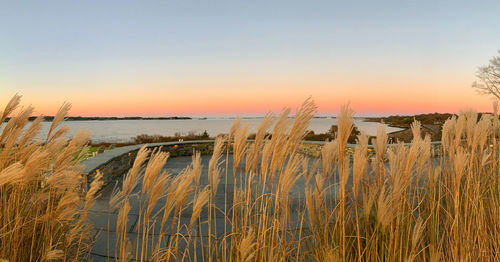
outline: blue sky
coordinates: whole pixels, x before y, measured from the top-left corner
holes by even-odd
[[[320,111],[326,113],[335,111],[341,103],[349,101],[361,113],[390,113],[452,111],[467,106],[483,109],[490,106],[487,97],[476,96],[470,87],[477,66],[485,64],[500,48],[500,2],[496,1],[0,1],[0,103],[4,103],[13,93],[20,93],[44,113],[56,110],[62,101],[71,101],[77,114],[127,115],[208,114],[258,113],[296,105],[310,95],[317,101]],[[387,95],[399,100],[393,107],[387,105]]]

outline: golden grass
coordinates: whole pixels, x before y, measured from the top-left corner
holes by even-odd
[[[346,140],[352,128],[352,111],[348,106],[342,107],[339,118],[339,131],[335,140],[325,144],[321,154],[322,164],[309,165],[294,149],[301,141],[315,108],[311,101],[306,101],[298,111],[292,125],[288,116],[288,109],[275,120],[271,139],[263,135],[273,122],[268,115],[260,126],[256,141],[250,145],[247,141],[248,127],[236,121],[230,133],[234,140],[233,151],[235,179],[241,181],[235,186],[233,200],[229,208],[220,211],[211,200],[205,200],[206,189],[191,202],[183,201],[175,212],[181,212],[191,204],[194,210],[190,226],[199,218],[200,206],[208,205],[209,218],[199,222],[209,224],[209,236],[205,245],[193,244],[190,231],[178,232],[168,248],[158,251],[161,260],[252,261],[322,261],[343,260],[374,261],[399,261],[496,260],[500,237],[498,223],[500,218],[497,163],[497,137],[498,119],[486,116],[477,120],[477,113],[469,111],[447,121],[443,129],[442,157],[431,158],[430,138],[420,136],[420,125],[417,121],[411,126],[415,138],[409,147],[401,143],[389,144],[384,126],[380,126],[377,137],[374,141],[375,155],[371,156],[368,151],[368,137],[361,133],[352,157],[346,153]],[[215,212],[223,212],[226,218],[225,232],[215,232],[210,226],[215,223]],[[190,257],[187,249],[192,248],[203,248],[203,257]],[[220,157],[221,150],[217,149],[210,163],[211,170]],[[302,191],[303,198],[293,200],[291,190]],[[296,188],[300,178],[305,181],[304,189]],[[208,180],[215,181],[214,172],[210,171]],[[210,184],[212,197],[218,191]],[[245,168],[238,168],[245,158]],[[186,243],[178,250],[181,239]]]
[[[28,123],[28,117],[33,113],[33,108],[29,107],[24,108],[20,107],[20,96],[16,95],[10,101],[1,115],[1,125],[8,116],[16,115],[5,124],[0,139],[0,261],[30,261],[75,260],[79,257],[83,259],[90,248],[89,237],[89,225],[86,218],[88,210],[102,184],[100,175],[92,182],[89,190],[84,194],[85,182],[81,175],[81,168],[78,164],[82,156],[86,153],[85,148],[89,137],[88,133],[81,131],[76,134],[72,140],[68,141],[64,138],[67,128],[60,128],[59,124],[63,121],[69,108],[69,104],[64,104],[51,127],[51,131],[44,142],[36,139],[41,127],[42,117],[37,118],[24,132],[23,130]]]
[[[130,259],[162,261],[444,261],[470,260],[491,261],[500,260],[500,180],[498,172],[498,111],[496,103],[493,116],[483,115],[479,120],[476,112],[466,111],[444,123],[440,156],[432,157],[430,138],[420,136],[420,123],[412,124],[414,139],[409,147],[401,143],[388,144],[385,128],[381,125],[373,142],[375,154],[371,155],[368,149],[368,137],[362,133],[352,155],[347,154],[346,145],[353,123],[353,111],[347,106],[342,107],[339,119],[339,131],[335,139],[325,144],[319,161],[310,161],[295,150],[303,138],[316,107],[310,99],[297,110],[293,123],[288,109],[275,119],[272,115],[267,115],[259,127],[254,144],[248,142],[248,127],[236,120],[227,137],[217,139],[213,155],[209,163],[208,186],[200,186],[201,162],[199,154],[193,155],[193,163],[175,177],[161,170],[168,158],[166,153],[141,149],[131,170],[125,175],[123,186],[114,192],[110,204],[119,211],[116,252],[124,262]],[[2,149],[0,156],[0,259],[19,261],[59,259],[71,260],[88,248],[85,241],[85,214],[101,184],[98,179],[84,198],[79,195],[79,170],[74,156],[86,142],[85,135],[81,133],[68,144],[56,130],[43,142],[32,141],[38,126],[23,134],[31,137],[18,139],[27,120],[12,118],[0,138]],[[127,219],[133,197],[139,198],[141,203],[137,228],[139,237],[132,243],[127,237]],[[153,243],[148,243],[153,221],[160,224],[159,238]],[[219,184],[224,182],[224,209],[215,203],[216,195],[220,193]],[[15,97],[1,116],[11,115],[19,103],[19,98]],[[228,179],[227,164],[228,158],[233,157],[234,178]],[[161,198],[165,200],[159,212],[152,212]],[[203,229],[207,236],[201,243],[196,237]],[[26,109],[17,115],[25,119],[32,109]],[[144,252],[146,245],[154,245],[153,254]],[[224,232],[217,232],[217,222],[224,223]],[[192,213],[187,222],[181,219],[187,210]],[[231,192],[226,181],[237,180]],[[135,194],[134,188],[142,181],[143,189]],[[272,137],[265,135],[273,124]],[[228,145],[234,140],[232,156]],[[63,106],[61,110],[65,113],[69,107]]]

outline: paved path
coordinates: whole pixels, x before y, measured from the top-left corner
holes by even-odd
[[[94,231],[95,241],[91,255],[92,261],[113,261],[115,257],[116,229],[118,210],[111,211],[109,205],[109,199],[115,186],[121,187],[122,180],[118,179],[115,183],[110,183],[102,189],[101,195],[96,201],[95,205],[90,209],[89,218],[94,226]],[[139,200],[136,198],[131,200],[131,209],[128,216],[128,238],[134,242],[137,237],[137,230],[136,226],[139,216]],[[179,174],[183,169],[191,163],[192,158],[190,157],[178,157],[168,159],[164,169],[174,176]],[[201,188],[208,184],[208,162],[211,156],[202,156],[202,174],[200,180]],[[223,209],[225,192],[224,181],[221,180],[215,199],[215,206]],[[194,233],[195,239],[192,241],[198,241],[207,235],[207,226],[202,223],[201,232],[196,232],[199,231],[197,225]],[[188,224],[192,214],[191,207],[188,207],[181,217],[181,224]],[[150,255],[153,249],[151,243],[155,243],[159,235],[151,234],[148,238],[148,244],[146,251]],[[233,182],[231,178],[228,182],[228,203],[232,203],[233,190]],[[217,224],[217,231],[222,233],[224,228],[222,214],[217,214],[218,220],[223,222]],[[165,199],[160,199],[151,213],[155,213],[165,204]],[[168,228],[163,229],[169,237],[171,232],[169,219],[167,222]],[[208,213],[205,208],[201,214],[201,219],[206,220]],[[154,232],[160,232],[158,221],[154,225]],[[228,162],[229,167],[228,170],[232,170],[232,156]],[[139,192],[143,186],[140,183],[134,192]],[[228,172],[228,177],[233,177],[232,172]],[[161,220],[161,214],[158,219]]]
[[[96,200],[95,204],[90,210],[89,217],[94,227],[94,233],[95,241],[91,255],[92,261],[113,261],[115,258],[116,228],[118,211],[110,211],[109,202],[113,189],[116,185],[121,188],[121,177],[117,181],[109,184],[102,189],[101,196]],[[128,237],[134,244],[137,237],[137,230],[136,226],[139,216],[139,200],[136,198],[131,200],[131,209],[128,216]],[[174,176],[179,174],[183,169],[191,163],[192,158],[190,157],[177,157],[168,159],[164,169]],[[214,203],[219,209],[224,210],[224,199],[226,194],[224,183],[224,172],[223,172]],[[228,163],[228,189],[227,193],[228,199],[228,206],[232,205],[233,190],[234,186],[232,171],[232,156],[230,156]],[[208,226],[206,222],[200,225],[201,231],[197,224],[193,233],[194,238],[192,243],[200,243],[208,234]],[[157,242],[159,235],[155,234],[160,231],[159,221],[153,224],[154,233],[148,236],[148,244],[146,247],[146,253],[150,256],[153,248],[151,244]],[[209,154],[202,157],[202,174],[200,180],[200,186],[203,187],[208,184],[208,163],[210,159]],[[304,180],[300,178],[291,193],[291,201],[300,199],[304,188]],[[216,225],[212,225],[212,233],[214,226],[218,235],[224,233],[223,213],[217,213]],[[192,212],[192,208],[188,207],[181,217],[181,224],[189,224]],[[165,199],[160,199],[151,213],[155,213],[165,204]],[[171,220],[167,220],[168,227],[163,229],[167,236],[171,236]],[[202,221],[207,221],[208,213],[205,208],[200,215]],[[143,186],[140,183],[134,192],[139,192]],[[220,159],[225,161],[225,155]],[[221,167],[225,169],[225,162]],[[161,221],[161,214],[157,219]],[[164,242],[169,243],[167,238]],[[180,233],[186,233],[185,230]]]

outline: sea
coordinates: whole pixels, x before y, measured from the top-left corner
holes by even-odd
[[[201,118],[199,119],[175,120],[100,120],[78,121],[67,121],[61,124],[69,126],[68,138],[72,137],[79,129],[88,130],[91,134],[91,139],[92,143],[109,142],[113,143],[122,142],[128,142],[138,135],[144,134],[151,135],[173,136],[175,134],[181,134],[185,135],[189,133],[202,134],[205,130],[211,137],[220,134],[227,134],[235,118]],[[336,125],[338,121],[334,118],[313,118],[310,122],[309,129],[317,133],[323,133],[328,131],[332,125]],[[366,122],[362,119],[355,119],[354,123],[360,131],[364,131],[367,135],[376,135],[379,123],[370,122]],[[244,118],[241,123],[250,123],[250,131],[255,132],[262,118]],[[50,127],[51,122],[43,122],[43,126],[39,138],[45,138]],[[386,129],[388,133],[400,130],[402,129],[387,126]],[[5,122],[0,129],[1,131],[5,125]]]

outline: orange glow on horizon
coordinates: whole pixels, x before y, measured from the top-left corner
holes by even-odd
[[[226,98],[224,97],[194,100],[193,98],[163,99],[123,99],[111,101],[106,99],[97,99],[91,103],[77,99],[66,99],[73,104],[69,115],[76,116],[224,116],[247,115],[262,115],[270,111],[278,114],[283,108],[290,107],[293,111],[309,96],[285,97],[277,99],[273,96],[267,97],[263,96],[246,98],[236,97]],[[357,116],[375,115],[414,114],[438,112],[442,113],[446,112],[455,113],[464,109],[470,108],[480,111],[491,111],[491,99],[485,96],[465,96],[446,101],[441,96],[425,97],[413,95],[409,97],[357,97],[353,98],[345,97],[336,98],[329,96],[312,96],[318,107],[318,115],[335,115],[342,104],[349,103],[355,111]],[[54,115],[64,100],[46,102],[34,100],[23,99],[23,105],[30,104],[34,106],[37,114]],[[4,106],[6,99],[0,101]]]
[[[435,77],[423,80],[411,79],[405,82],[404,78],[398,79],[380,80],[381,76],[377,78],[361,80],[336,79],[324,79],[312,81],[296,80],[253,81],[221,80],[202,84],[194,81],[167,85],[153,84],[147,88],[139,88],[133,84],[124,85],[118,88],[118,83],[105,87],[78,88],[70,92],[61,91],[48,94],[42,89],[23,93],[23,88],[19,88],[19,94],[23,95],[22,104],[34,106],[38,114],[54,115],[61,104],[65,101],[71,102],[73,106],[70,115],[75,116],[226,116],[245,115],[249,116],[262,115],[270,111],[276,113],[287,107],[295,109],[308,97],[312,97],[318,107],[318,115],[335,115],[342,104],[349,103],[358,116],[431,113],[436,112],[448,112],[455,113],[463,109],[470,108],[480,111],[491,111],[491,98],[479,95],[470,87],[469,76],[451,81]],[[11,97],[0,97],[0,106],[5,105]],[[177,86],[173,90],[171,86]]]

